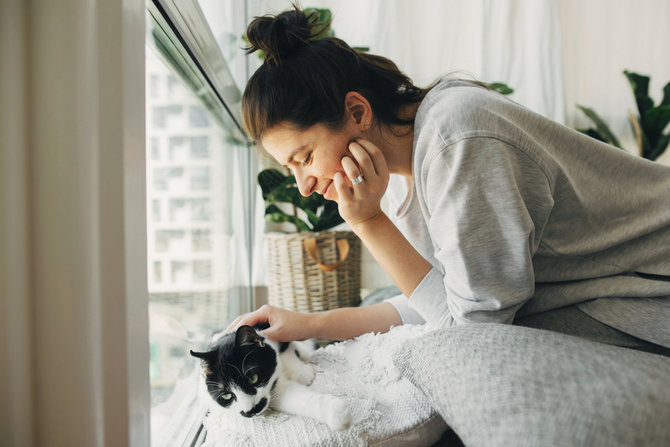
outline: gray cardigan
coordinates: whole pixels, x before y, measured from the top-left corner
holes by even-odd
[[[391,218],[416,249],[434,266],[408,299],[401,297],[392,300],[404,321],[413,321],[414,310],[426,321],[440,328],[470,322],[512,322],[517,318],[573,305],[600,321],[639,338],[670,348],[670,168],[626,153],[545,118],[500,95],[470,83],[452,80],[440,83],[430,91],[419,108],[415,124],[412,184],[408,185],[404,178],[393,176],[387,194],[393,210]]]

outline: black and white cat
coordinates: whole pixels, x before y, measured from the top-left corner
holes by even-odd
[[[262,414],[268,407],[293,414],[310,417],[324,422],[336,430],[346,429],[350,425],[351,416],[343,400],[334,396],[314,392],[308,388],[315,376],[313,366],[305,361],[309,360],[313,350],[304,342],[279,343],[265,338],[250,326],[242,326],[235,332],[216,334],[206,353],[190,351],[193,356],[201,359],[204,380],[201,386],[206,389],[211,401],[232,414],[250,417]]]

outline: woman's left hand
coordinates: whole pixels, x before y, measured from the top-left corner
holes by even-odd
[[[387,188],[389,179],[389,173],[385,158],[380,149],[368,140],[358,139],[349,144],[349,150],[353,157],[344,156],[341,161],[344,172],[337,172],[334,177],[334,182],[338,195],[338,207],[340,215],[352,227],[372,219],[382,213],[381,206],[381,200]],[[354,180],[360,177],[362,180],[359,184]]]

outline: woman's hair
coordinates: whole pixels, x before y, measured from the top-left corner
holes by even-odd
[[[422,100],[427,91],[418,87],[389,59],[355,50],[343,41],[334,37],[318,37],[325,27],[317,23],[316,11],[308,15],[296,6],[292,9],[275,16],[256,17],[248,26],[246,35],[250,45],[247,49],[247,54],[261,49],[265,54],[265,60],[249,80],[242,97],[242,114],[245,127],[254,140],[259,141],[267,130],[278,123],[287,122],[303,130],[319,122],[335,130],[344,123],[345,112],[344,101],[346,93],[353,91],[360,93],[368,100],[378,121],[386,125],[413,125],[413,119],[403,119],[398,114],[401,107]]]

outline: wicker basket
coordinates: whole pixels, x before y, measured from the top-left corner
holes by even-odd
[[[360,240],[353,232],[337,231],[326,231],[317,233],[304,232],[296,233],[266,233],[268,286],[268,301],[271,305],[303,312],[316,312],[343,307],[356,306],[360,303],[360,261],[361,251]]]

